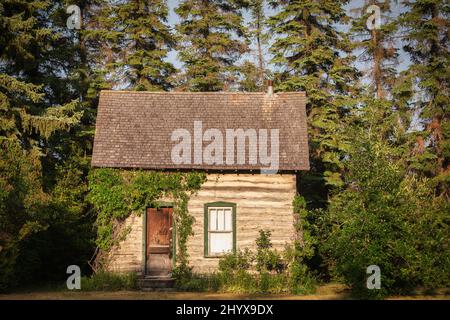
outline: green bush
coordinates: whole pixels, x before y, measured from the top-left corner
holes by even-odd
[[[129,290],[133,290],[137,289],[137,277],[136,273],[127,273],[123,274],[101,271],[94,274],[90,277],[81,277],[81,290],[86,291],[108,291]]]
[[[419,286],[429,288],[449,286],[450,257],[448,243],[448,229],[450,206],[446,199],[432,194],[434,189],[429,180],[420,180],[413,177],[406,177],[403,170],[392,163],[390,155],[382,146],[370,142],[359,146],[353,154],[348,164],[349,171],[346,177],[347,188],[330,199],[330,204],[327,214],[328,224],[332,226],[322,249],[331,259],[330,264],[336,273],[344,279],[347,284],[351,285],[355,294],[363,298],[381,298],[390,294],[405,294]],[[371,265],[378,265],[381,270],[381,289],[366,289],[366,268]]]
[[[289,265],[288,272],[287,286],[290,290],[291,293],[296,294],[309,294],[314,292],[317,282],[315,278],[314,278],[306,265],[298,262],[299,261],[295,261]]]
[[[315,280],[307,275],[301,278],[300,281],[292,281],[298,279],[292,278],[291,273],[273,274],[267,272],[259,273],[251,273],[245,270],[237,270],[236,272],[230,273],[221,272],[210,274],[192,274],[189,278],[177,279],[175,283],[175,288],[181,291],[204,292],[221,292],[234,293],[257,294],[261,293],[276,294],[285,293],[306,294],[314,292],[315,284]]]
[[[270,230],[259,230],[259,236],[256,240],[257,249],[256,258],[256,268],[259,272],[263,273],[267,271],[275,271],[279,274],[285,270],[285,264],[282,259],[280,254],[276,250],[272,249],[272,244],[270,238],[271,234]]]
[[[231,273],[237,270],[248,270],[251,266],[254,258],[252,252],[247,248],[244,250],[238,250],[237,254],[231,253],[227,253],[220,259],[219,264],[219,272]]]
[[[92,221],[87,212],[87,207],[84,203],[84,195],[86,188],[82,170],[76,166],[71,166],[69,161],[62,163],[49,172],[42,166],[41,161],[42,154],[36,149],[25,151],[19,142],[6,140],[0,143],[0,291],[11,290],[17,287],[35,285],[45,282],[61,281],[67,277],[66,270],[67,266],[73,264],[80,265],[84,270],[87,261],[92,254]],[[51,185],[43,184],[47,179],[51,180]]]
[[[304,294],[313,292],[315,287],[315,280],[310,274],[307,267],[295,259],[295,247],[287,247],[284,255],[287,259],[283,259],[280,253],[273,249],[270,238],[271,234],[269,230],[261,230],[260,235],[256,241],[257,247],[256,257],[248,248],[224,255],[219,261],[219,272],[207,275],[203,274],[192,274],[191,272],[177,273],[174,274],[176,279],[175,286],[178,290],[191,291],[205,291],[255,294],[260,293],[287,293]]]

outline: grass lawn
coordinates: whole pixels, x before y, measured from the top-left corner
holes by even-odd
[[[344,286],[340,284],[328,284],[319,287],[314,295],[291,295],[287,294],[277,295],[262,294],[254,295],[248,294],[189,292],[163,291],[156,292],[134,291],[93,291],[89,292],[79,291],[56,291],[32,289],[30,290],[21,290],[20,292],[5,294],[0,294],[0,300],[59,300],[63,299],[76,300],[100,300],[104,299],[123,300],[162,300],[166,299],[171,300],[217,300],[228,299],[232,300],[267,299],[306,300],[323,300],[350,299],[349,290]],[[432,295],[396,296],[390,297],[390,299],[427,299],[450,300],[450,295],[446,294],[442,291]]]

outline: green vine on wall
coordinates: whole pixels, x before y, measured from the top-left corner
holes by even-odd
[[[307,208],[307,204],[305,198],[299,195],[296,195],[293,201],[294,213],[295,221],[294,225],[296,232],[297,238],[295,242],[295,245],[297,253],[297,257],[302,261],[306,259],[310,258],[314,255],[315,247],[317,243],[317,239],[312,235],[312,230],[313,226],[310,224],[309,219],[310,213]]]
[[[132,170],[127,170],[108,168],[98,168],[92,170],[89,176],[89,194],[88,199],[96,211],[97,215],[96,223],[97,229],[96,243],[98,250],[93,268],[100,269],[103,265],[106,255],[125,235],[121,224],[132,214],[140,215],[149,207],[159,207],[159,200],[163,197],[169,197],[173,199],[174,205],[174,217],[177,228],[177,269],[182,270],[188,270],[187,238],[193,234],[192,227],[195,219],[188,213],[188,203],[190,196],[199,190],[201,186],[206,180],[206,174],[201,172],[173,172],[169,173],[156,171]]]

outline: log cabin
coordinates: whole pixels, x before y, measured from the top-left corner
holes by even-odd
[[[295,235],[294,225],[293,200],[298,190],[298,179],[300,171],[309,170],[309,159],[305,104],[306,98],[303,92],[272,93],[271,87],[268,92],[250,93],[226,92],[156,92],[102,91],[100,95],[92,160],[92,167],[173,171],[184,170],[199,170],[206,173],[207,180],[196,194],[189,199],[188,211],[195,219],[193,227],[194,235],[187,240],[189,263],[195,273],[209,273],[217,270],[219,258],[225,253],[247,248],[254,250],[259,229],[271,230],[273,247],[280,249],[292,242]],[[169,275],[174,265],[175,244],[173,230],[173,205],[169,199],[161,199],[162,203],[158,208],[148,208],[144,214],[131,216],[124,222],[130,231],[124,240],[111,252],[108,270],[120,272],[135,272],[141,275]],[[207,148],[214,143],[214,148]]]

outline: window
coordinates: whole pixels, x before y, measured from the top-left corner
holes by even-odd
[[[211,203],[205,205],[205,256],[211,257],[224,255],[222,254],[235,251],[235,208],[236,208],[235,204],[229,203]]]

